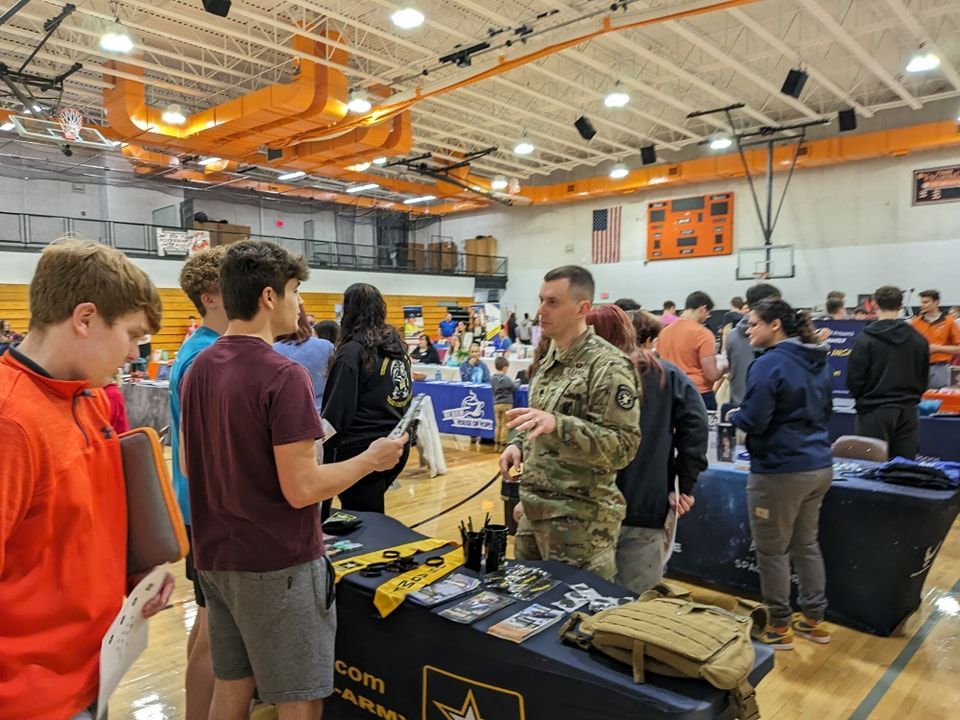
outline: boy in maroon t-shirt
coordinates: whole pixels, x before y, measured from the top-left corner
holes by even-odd
[[[189,478],[195,563],[207,602],[215,685],[210,717],[245,719],[255,686],[261,700],[279,705],[280,717],[320,718],[324,698],[332,693],[336,621],[333,571],[324,555],[318,503],[337,494],[371,472],[392,468],[399,460],[407,438],[375,440],[365,453],[342,463],[317,466],[314,441],[323,435],[307,370],[271,349],[275,337],[296,331],[299,307],[298,285],[309,275],[305,262],[268,242],[246,241],[231,244],[220,269],[221,291],[229,323],[226,333],[196,358],[182,386],[181,461]]]

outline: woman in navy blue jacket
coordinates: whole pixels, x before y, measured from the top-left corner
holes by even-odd
[[[740,408],[731,412],[730,422],[747,433],[752,467],[747,487],[750,526],[755,545],[763,599],[770,609],[771,621],[763,640],[777,649],[792,649],[794,632],[819,643],[828,643],[831,637],[822,620],[827,606],[824,565],[818,541],[820,507],[833,478],[831,446],[827,426],[832,410],[832,373],[827,362],[827,347],[820,344],[808,313],[793,308],[781,299],[761,302],[750,315],[748,333],[752,347],[766,351],[755,360],[748,372],[746,393]],[[802,613],[792,617],[790,598],[790,571],[791,561],[799,579],[799,603]]]

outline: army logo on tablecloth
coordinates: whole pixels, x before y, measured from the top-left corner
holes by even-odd
[[[453,674],[431,666],[423,666],[423,689],[422,720],[525,720],[525,713],[523,696],[516,692]]]

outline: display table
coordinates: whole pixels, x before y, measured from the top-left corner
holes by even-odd
[[[170,428],[172,421],[171,416],[169,394],[169,383],[165,381],[144,381],[140,382],[125,382],[120,385],[125,401],[130,428],[147,427],[154,428],[161,437],[164,444],[170,445]]]
[[[339,581],[337,598],[338,628],[335,695],[325,705],[325,717],[334,720],[367,720],[372,717],[406,720],[450,720],[457,717],[491,720],[696,720],[721,717],[726,705],[726,694],[703,681],[664,677],[649,673],[645,684],[634,684],[630,668],[598,653],[588,653],[561,643],[556,625],[520,645],[485,634],[490,626],[523,608],[527,603],[517,602],[471,625],[459,625],[436,614],[457,599],[431,610],[406,602],[383,620],[373,607],[373,590],[387,578],[364,578],[353,572]],[[356,513],[364,518],[364,525],[344,538],[365,544],[356,555],[417,540],[422,537],[396,521],[380,515]],[[530,563],[546,569],[567,584],[585,582],[602,593],[614,596],[628,593],[590,573],[553,562]],[[773,650],[754,644],[758,658],[749,680],[755,685],[773,668]],[[545,605],[561,598],[568,588],[562,584],[534,600]],[[444,714],[436,704],[441,704],[463,714]],[[469,695],[475,703],[475,715],[470,715]],[[448,546],[429,555],[443,554]]]
[[[926,457],[952,461],[960,461],[960,416],[932,416],[920,418],[918,455]],[[833,441],[842,435],[855,435],[855,412],[834,410],[829,423],[830,440]]]
[[[941,402],[940,409],[942,411],[960,413],[960,394],[955,391],[947,391],[941,390],[939,391],[929,390],[923,394],[923,400],[937,400]]]
[[[459,366],[431,365],[419,363],[414,363],[411,368],[415,372],[421,372],[425,374],[428,379],[434,379],[437,371],[439,369],[443,380],[460,380]],[[533,360],[527,359],[509,359],[510,366],[507,370],[508,377],[515,380],[520,369],[528,371]],[[495,358],[485,358],[480,359],[488,368],[491,373],[495,372]]]
[[[449,381],[426,380],[413,382],[414,394],[426,394],[431,398],[439,431],[445,433],[490,439],[494,439],[495,420],[493,402],[493,392],[490,385]]]
[[[825,497],[821,513],[820,542],[827,574],[828,619],[875,634],[888,635],[920,605],[920,595],[927,573],[960,509],[960,491],[934,491],[864,480],[836,480]],[[759,597],[759,580],[749,527],[746,492],[747,472],[728,464],[715,464],[702,473],[695,490],[696,506],[679,523],[676,549],[668,567],[668,575],[734,593]]]

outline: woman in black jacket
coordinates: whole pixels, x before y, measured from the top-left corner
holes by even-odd
[[[323,417],[332,424],[337,433],[324,444],[324,461],[332,464],[360,455],[375,439],[386,437],[401,419],[412,399],[412,385],[410,365],[405,342],[397,329],[386,323],[386,304],[378,289],[362,282],[347,287],[344,295],[342,324],[339,342],[334,356],[325,391]],[[409,445],[398,464],[389,471],[371,473],[340,494],[341,506],[346,510],[384,512],[384,494],[402,470],[409,454]],[[324,503],[324,518],[329,512],[330,500]]]
[[[411,359],[422,364],[440,364],[440,359],[438,351],[428,335],[424,333],[419,336],[418,341],[418,347],[411,352]]]
[[[586,319],[598,334],[631,356],[640,376],[643,402],[640,424],[642,441],[637,455],[631,463],[618,472],[617,483],[627,502],[627,514],[621,528],[617,549],[617,583],[640,594],[662,581],[664,561],[664,526],[669,509],[674,509],[679,518],[694,506],[693,490],[699,475],[707,466],[708,421],[705,405],[696,387],[679,367],[656,357],[651,348],[661,329],[660,320],[643,310],[631,312],[629,317],[616,305],[604,305],[593,309]],[[679,482],[680,495],[676,495],[674,487],[675,479]]]

